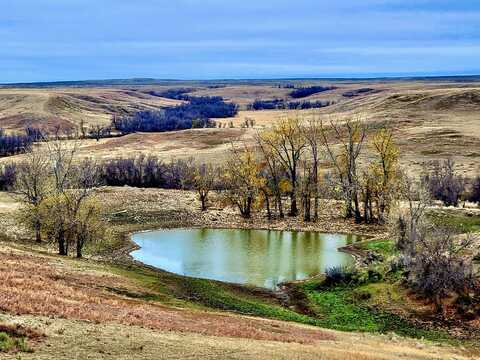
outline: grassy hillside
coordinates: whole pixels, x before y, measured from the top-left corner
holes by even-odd
[[[217,120],[224,128],[217,130],[197,129],[167,134],[133,134],[121,139],[104,139],[99,142],[85,141],[82,146],[85,154],[101,157],[132,156],[141,152],[154,154],[164,158],[192,156],[203,161],[221,162],[232,140],[250,143],[258,130],[269,126],[285,116],[295,116],[300,113],[307,118],[313,113],[327,120],[332,119],[340,121],[343,117],[360,113],[373,128],[386,125],[393,130],[402,153],[402,163],[413,173],[418,173],[426,161],[451,157],[457,162],[459,172],[474,176],[480,167],[480,128],[477,115],[480,110],[480,83],[474,77],[462,79],[455,78],[353,81],[317,80],[217,82],[213,83],[193,82],[171,83],[177,86],[191,86],[196,89],[190,94],[197,96],[221,96],[240,105],[241,110],[235,118]],[[151,95],[153,91],[159,92],[172,86],[153,84],[145,85],[134,84],[98,87],[82,87],[8,88],[0,89],[0,127],[11,131],[20,130],[29,125],[42,127],[51,130],[58,126],[71,130],[83,120],[87,125],[94,124],[108,125],[114,114],[130,113],[137,110],[153,109],[176,105],[178,101]],[[335,89],[312,95],[300,100],[331,101],[333,105],[315,110],[271,110],[249,111],[245,107],[256,99],[275,99],[294,100],[288,95],[291,91],[285,84],[295,84],[295,86],[334,85]],[[255,119],[255,128],[240,129],[246,118]]]

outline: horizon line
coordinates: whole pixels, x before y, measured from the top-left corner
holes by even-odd
[[[106,85],[110,82],[142,82],[146,85],[161,82],[213,82],[258,81],[284,81],[321,80],[340,81],[353,80],[392,80],[413,79],[411,80],[422,79],[461,78],[471,78],[480,77],[480,73],[472,74],[458,74],[422,75],[418,74],[402,75],[376,75],[360,76],[325,76],[319,77],[315,76],[281,77],[267,77],[263,78],[259,77],[205,78],[155,78],[151,77],[111,78],[84,79],[76,80],[30,81],[32,82],[10,82],[0,83],[0,86],[41,85],[70,84],[92,83],[99,82],[105,83]]]

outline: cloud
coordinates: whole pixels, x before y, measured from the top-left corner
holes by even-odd
[[[467,71],[480,70],[479,58],[480,28],[480,5],[479,1],[415,0],[345,0],[341,1],[313,0],[250,0],[236,1],[214,0],[127,0],[17,0],[4,3],[0,17],[0,68],[6,70],[0,73],[0,81],[28,81],[33,74],[45,81],[53,78],[90,77],[175,76],[185,78],[226,76],[233,77],[261,74],[265,76],[289,76],[336,74],[365,74],[372,72],[402,73]]]

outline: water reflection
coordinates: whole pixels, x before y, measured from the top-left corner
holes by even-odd
[[[323,272],[327,267],[350,264],[354,261],[350,255],[337,251],[338,247],[357,241],[356,235],[325,234],[313,232],[300,232],[256,230],[220,229],[175,229],[134,234],[133,239],[141,248],[131,253],[134,258],[145,263],[182,275],[274,288],[282,281],[304,279]]]

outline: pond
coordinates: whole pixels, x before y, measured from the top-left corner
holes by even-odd
[[[181,275],[263,287],[275,289],[280,282],[305,279],[324,272],[329,267],[352,264],[354,260],[351,255],[338,251],[338,248],[359,240],[357,236],[311,232],[229,229],[169,229],[133,234],[132,239],[140,248],[132,253],[133,258],[146,264]]]

